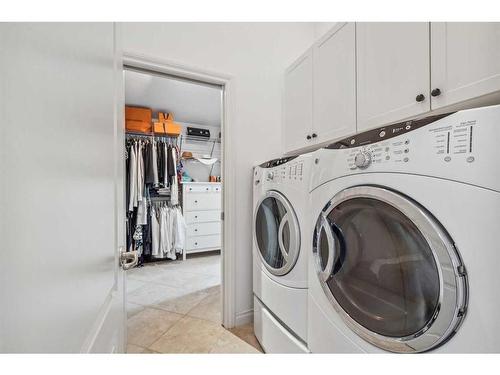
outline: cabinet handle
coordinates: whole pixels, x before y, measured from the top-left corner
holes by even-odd
[[[425,96],[422,94],[418,94],[416,97],[416,101],[419,102],[421,102],[425,100]]]
[[[316,132],[315,134],[314,132],[312,135],[312,138],[316,138],[317,136]]]
[[[308,140],[310,140],[312,138],[311,135],[307,135],[306,138]]]
[[[441,93],[440,89],[438,88],[436,88],[431,91],[431,96],[436,97],[440,95]]]

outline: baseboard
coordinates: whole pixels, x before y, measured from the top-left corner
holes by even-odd
[[[251,323],[253,322],[253,316],[254,312],[253,309],[249,309],[251,310],[244,311],[236,314],[235,325],[235,326],[239,326]]]

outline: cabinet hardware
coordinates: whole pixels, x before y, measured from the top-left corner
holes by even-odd
[[[440,95],[441,93],[440,89],[438,88],[436,88],[431,91],[431,96],[436,97]]]
[[[425,100],[425,96],[422,94],[418,94],[416,97],[416,101],[419,102],[421,102]]]
[[[312,135],[312,138],[316,138],[317,136],[316,132],[315,134],[314,132]]]
[[[306,138],[308,140],[310,140],[312,138],[311,135],[307,135]]]

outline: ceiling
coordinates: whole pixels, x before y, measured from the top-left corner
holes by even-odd
[[[127,105],[147,107],[152,108],[154,118],[157,111],[173,113],[175,121],[191,123],[208,126],[220,126],[221,112],[221,88],[219,87],[192,82],[169,77],[128,70],[125,70],[125,101]]]

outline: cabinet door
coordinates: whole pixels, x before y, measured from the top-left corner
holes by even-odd
[[[312,131],[312,70],[313,66],[312,59],[312,50],[309,50],[287,70],[285,74],[284,117],[283,129],[284,147],[286,153],[306,146],[312,143],[311,139],[307,139],[308,135],[310,138]]]
[[[429,77],[430,73],[429,62],[429,23],[356,23],[357,54],[357,75],[358,131],[383,125],[423,113],[430,110],[429,89]]]
[[[356,91],[355,26],[354,22],[340,25],[329,33],[314,46],[313,123],[313,136],[317,134],[317,142],[323,142],[344,136],[356,132]]]
[[[456,103],[500,90],[500,23],[431,23],[431,90],[433,90],[432,105],[433,109]]]

